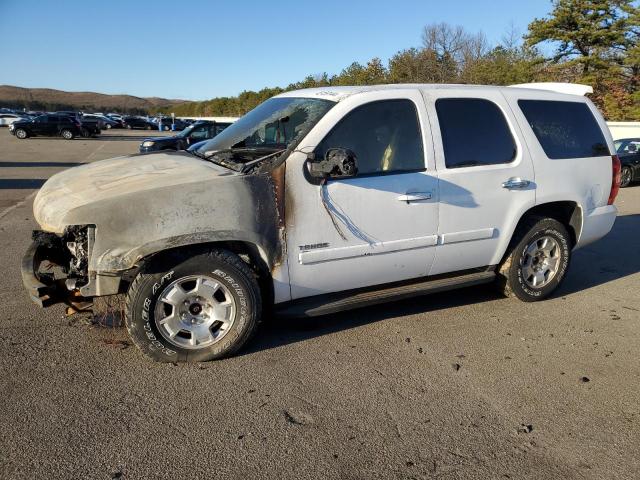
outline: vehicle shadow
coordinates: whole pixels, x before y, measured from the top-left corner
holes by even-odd
[[[334,333],[348,330],[362,326],[403,316],[427,313],[459,306],[470,305],[503,298],[491,286],[483,285],[476,287],[467,288],[431,295],[427,295],[329,315],[307,318],[288,318],[272,317],[267,320],[253,342],[241,351],[238,355],[245,355],[287,345]]]
[[[5,189],[39,189],[46,181],[46,179],[0,179],[0,190]]]
[[[263,327],[259,336],[254,342],[240,353],[242,355],[270,349],[361,326],[398,317],[430,312],[499,299],[503,297],[490,285],[484,285],[410,299],[324,316],[309,318],[269,318]],[[611,232],[604,238],[588,246],[574,252],[567,277],[559,290],[555,293],[554,297],[568,295],[601,285],[640,272],[640,257],[637,253],[640,249],[640,214],[619,216]]]
[[[35,168],[40,167],[53,167],[64,168],[77,166],[86,164],[82,162],[31,162],[27,161],[23,162],[4,162],[0,161],[0,168],[27,167]]]
[[[640,214],[618,216],[610,233],[605,237],[592,244],[574,252],[567,277],[557,294],[564,295],[584,290],[622,278],[640,272],[640,224]]]

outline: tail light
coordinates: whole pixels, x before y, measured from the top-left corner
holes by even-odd
[[[609,197],[608,201],[608,205],[612,205],[617,197],[619,191],[621,180],[621,163],[619,157],[616,155],[612,155],[612,183]]]

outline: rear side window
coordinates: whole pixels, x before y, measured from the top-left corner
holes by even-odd
[[[586,103],[539,100],[519,100],[518,104],[548,158],[553,159],[565,159],[604,156],[610,155],[604,136],[594,116]]]
[[[446,168],[455,168],[510,163],[515,159],[517,148],[509,127],[501,110],[495,103],[484,99],[468,98],[445,98],[437,100],[435,104],[442,137]]]

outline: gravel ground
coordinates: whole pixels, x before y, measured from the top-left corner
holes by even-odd
[[[9,479],[58,478],[224,478],[339,479],[504,478],[621,479],[638,478],[640,434],[640,361],[636,350],[640,339],[640,257],[640,185],[623,190],[617,202],[621,214],[608,237],[574,254],[567,281],[551,300],[529,304],[500,297],[484,286],[308,320],[270,320],[250,347],[233,359],[205,364],[178,365],[150,363],[129,343],[125,329],[96,326],[85,316],[65,317],[61,305],[43,311],[31,303],[22,287],[18,264],[35,226],[31,210],[33,193],[52,173],[76,164],[135,152],[144,133],[113,131],[93,140],[34,139],[19,141],[0,129],[0,264],[3,268],[0,292],[0,359],[0,477]]]

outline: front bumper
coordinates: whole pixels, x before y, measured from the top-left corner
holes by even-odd
[[[144,148],[141,144],[139,148],[139,153],[149,153],[159,151],[159,148],[155,146],[145,147]]]
[[[22,259],[21,270],[23,284],[33,302],[42,307],[46,307],[61,302],[59,293],[59,286],[55,281],[48,284],[43,283],[37,275],[40,265],[44,258],[44,248],[34,241],[26,252]]]

